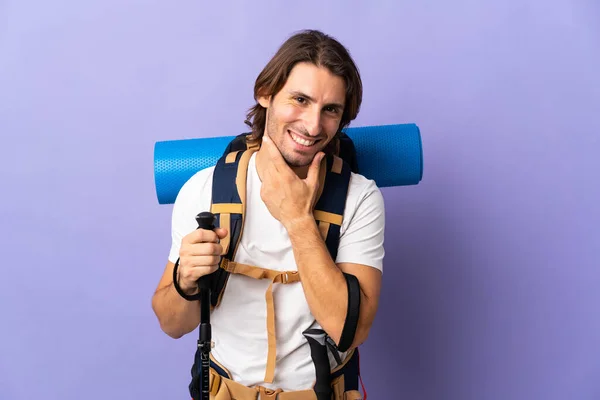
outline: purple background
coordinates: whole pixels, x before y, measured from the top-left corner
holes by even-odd
[[[353,4],[346,2],[229,2],[122,0],[84,1],[5,1],[0,1],[1,254],[4,262],[0,278],[0,399],[185,399],[197,332],[175,342],[160,331],[149,301],[168,257],[171,206],[157,204],[153,179],[153,145],[159,140],[234,134],[244,131],[243,115],[252,102],[252,83],[260,70],[290,32],[307,27],[320,28],[338,37],[351,51],[361,69],[365,87],[363,110],[354,125],[417,122],[423,131],[425,178],[420,186],[383,189],[387,208],[387,253],[380,313],[362,354],[364,379],[370,399],[532,400],[600,399],[600,244],[599,223],[600,5],[594,1],[393,1]]]

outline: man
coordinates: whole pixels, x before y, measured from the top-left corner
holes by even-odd
[[[303,31],[289,38],[265,67],[257,79],[253,93],[257,102],[249,111],[246,122],[252,127],[250,142],[260,144],[259,150],[253,153],[248,163],[246,186],[246,209],[242,235],[235,254],[235,263],[279,271],[297,271],[299,282],[275,286],[267,279],[256,279],[240,274],[230,274],[218,306],[212,309],[211,322],[214,345],[210,355],[235,383],[260,390],[261,398],[271,398],[265,388],[286,392],[307,393],[315,384],[315,365],[305,333],[311,328],[322,329],[338,345],[348,312],[349,292],[344,273],[357,277],[360,287],[360,312],[354,340],[347,351],[328,356],[331,370],[353,353],[353,349],[366,340],[377,310],[381,281],[384,233],[384,207],[382,195],[374,182],[354,172],[350,177],[336,259],[332,259],[313,213],[319,195],[323,156],[335,151],[340,131],[356,118],[362,99],[362,84],[358,70],[345,48],[334,39],[318,31]],[[197,279],[217,271],[230,232],[225,226],[212,231],[197,229],[195,215],[210,210],[214,166],[198,172],[183,185],[174,204],[172,219],[172,243],[166,268],[151,302],[163,331],[173,338],[179,338],[197,328],[200,320],[200,301],[188,301],[177,292],[172,281],[174,264],[179,260],[177,285],[188,295],[198,292]],[[274,305],[274,325],[271,329],[265,295],[270,289]]]

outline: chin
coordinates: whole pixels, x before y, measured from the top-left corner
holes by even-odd
[[[285,156],[284,158],[287,163],[290,167],[294,167],[296,168],[309,166],[314,158],[314,155],[310,157],[295,157]]]
[[[278,142],[277,146],[285,161],[291,167],[298,168],[310,166],[316,154],[321,151],[324,151],[324,148],[329,141],[321,139],[320,142],[311,147],[301,146],[292,139],[287,129],[286,129]]]

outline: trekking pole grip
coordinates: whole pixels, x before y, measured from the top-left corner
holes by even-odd
[[[201,212],[196,216],[196,220],[198,224],[198,229],[210,230],[214,230],[215,228],[214,224],[215,218],[214,214],[207,212]],[[202,277],[198,280],[199,289],[203,289],[210,290],[210,274]]]
[[[198,346],[201,354],[201,400],[209,400],[209,384],[210,352],[212,345],[210,318],[210,290],[211,274],[201,277],[198,282],[201,298],[201,319]],[[195,217],[198,224],[199,229],[211,230],[215,229],[214,225],[215,217],[211,212],[202,212]]]

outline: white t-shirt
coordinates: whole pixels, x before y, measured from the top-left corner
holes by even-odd
[[[231,274],[220,304],[211,314],[212,338],[215,344],[211,351],[216,360],[229,370],[234,380],[246,386],[260,385],[271,389],[300,390],[312,388],[315,380],[315,371],[308,343],[302,332],[309,328],[321,328],[311,313],[300,282],[284,285],[275,283],[273,289],[275,313],[277,352],[274,383],[263,383],[266,369],[268,346],[266,323],[267,311],[265,297],[270,281],[266,279],[259,280],[236,274]],[[383,197],[375,182],[357,174],[352,174],[348,193],[336,262],[346,262],[364,264],[382,270],[385,215]],[[283,225],[271,215],[260,196],[261,182],[257,174],[254,153],[248,166],[246,219],[241,241],[234,261],[275,270],[296,271],[297,267],[288,235]],[[169,256],[171,262],[177,262],[182,238],[198,227],[195,217],[198,213],[210,210],[213,172],[214,166],[195,173],[182,187],[174,203],[172,219],[172,245]],[[330,361],[333,368],[336,364],[330,354]]]

